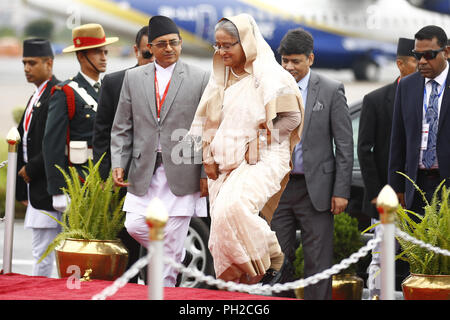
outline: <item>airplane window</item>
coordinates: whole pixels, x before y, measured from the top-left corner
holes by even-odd
[[[339,20],[339,17],[337,13],[335,11],[333,14],[333,18],[336,24]]]

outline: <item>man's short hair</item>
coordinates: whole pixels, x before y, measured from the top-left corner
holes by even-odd
[[[293,29],[289,30],[281,40],[280,45],[277,52],[281,55],[303,54],[309,56],[313,52],[314,46],[314,41],[312,35],[307,31],[301,28],[296,28],[298,29]]]
[[[136,35],[135,42],[136,46],[139,47],[141,40],[144,35],[148,37],[148,26],[145,26],[141,28]]]
[[[440,47],[443,47],[447,46],[447,36],[444,30],[438,26],[433,25],[429,25],[424,27],[418,31],[415,35],[415,39],[420,40],[432,40],[433,38],[437,38],[437,42]]]

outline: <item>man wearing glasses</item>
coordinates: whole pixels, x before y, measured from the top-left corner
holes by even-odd
[[[111,158],[115,184],[120,187],[128,187],[123,209],[126,213],[125,226],[129,234],[145,247],[148,247],[148,227],[145,220],[146,209],[154,198],[160,198],[169,213],[169,219],[164,230],[164,254],[178,262],[183,261],[183,249],[191,217],[195,216],[206,216],[206,198],[200,196],[207,193],[206,179],[200,179],[201,167],[201,159],[194,162],[194,156],[190,148],[180,148],[180,142],[189,130],[202,94],[209,79],[207,72],[179,60],[182,42],[177,26],[170,18],[163,16],[153,16],[149,22],[148,46],[155,59],[154,63],[127,70],[125,75],[117,110],[111,133]],[[178,271],[166,264],[164,271],[164,286],[175,286]],[[125,181],[124,173],[129,164],[128,181]]]
[[[447,35],[441,27],[431,25],[423,28],[416,33],[413,54],[417,58],[419,71],[401,80],[397,89],[394,110],[389,161],[389,174],[388,181],[397,193],[401,204],[408,209],[423,215],[425,204],[420,194],[415,189],[413,185],[396,171],[402,172],[408,175],[426,195],[426,199],[430,202],[436,188],[442,180],[450,178],[450,119],[448,114],[450,107],[450,85],[448,60]]]
[[[111,130],[119,99],[122,85],[126,69],[105,75],[103,79],[99,94],[99,102],[94,124],[93,147],[93,157],[95,164],[105,154],[99,167],[100,174],[105,181],[108,178],[111,168],[110,142]],[[150,52],[148,48],[148,26],[144,26],[136,33],[135,43],[133,47],[137,62],[135,67],[148,64],[154,61],[154,57]],[[125,228],[119,233],[119,237],[127,248],[129,256],[127,270],[138,260],[140,245],[127,233]],[[138,276],[136,276],[129,281],[137,284]],[[121,194],[125,195],[127,189],[123,188]]]

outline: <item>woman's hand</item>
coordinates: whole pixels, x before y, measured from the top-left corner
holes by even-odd
[[[218,178],[219,174],[219,168],[217,163],[215,162],[209,163],[205,163],[205,162],[203,163],[205,172],[209,179],[215,180]]]

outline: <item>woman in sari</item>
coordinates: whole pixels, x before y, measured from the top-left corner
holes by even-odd
[[[269,223],[289,177],[292,150],[300,139],[303,121],[303,107],[300,91],[293,77],[278,64],[271,49],[262,36],[253,18],[246,14],[221,19],[215,27],[216,46],[213,61],[213,73],[202,97],[189,134],[196,142],[196,150],[203,146],[203,162],[208,179],[211,225],[209,248],[213,257],[216,277],[223,280],[244,283],[257,283],[269,271],[273,274],[280,269],[284,258],[275,234],[270,228]]]

